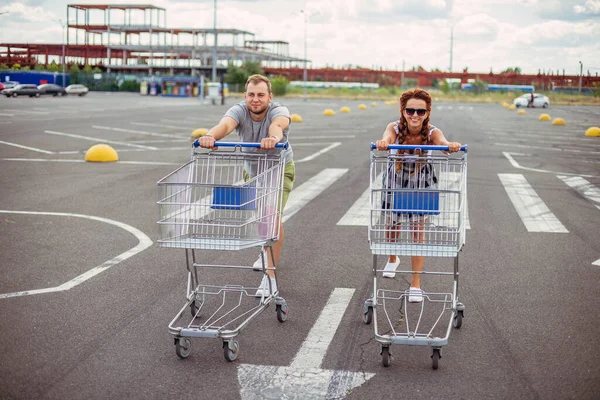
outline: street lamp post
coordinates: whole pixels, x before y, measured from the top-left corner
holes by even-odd
[[[303,83],[303,97],[306,102],[307,99],[307,87],[306,89],[307,83],[307,32],[308,14],[303,10],[300,11],[304,14],[304,49],[304,60]]]
[[[581,93],[582,89],[582,75],[583,65],[581,61],[579,61],[580,65],[580,69],[579,84],[579,93]]]
[[[214,38],[213,54],[212,61],[212,83],[216,82],[216,77],[217,71],[216,67],[217,59],[217,33],[216,29],[217,11],[217,0],[214,0]]]
[[[65,23],[60,19],[56,20],[61,24],[62,28],[62,63],[62,86],[65,87],[65,36]]]

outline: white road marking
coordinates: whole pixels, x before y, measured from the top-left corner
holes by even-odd
[[[4,141],[0,141],[1,144],[4,144],[10,146],[21,148],[46,154],[54,154],[54,152],[37,148],[21,145],[14,143]]]
[[[580,177],[564,176],[559,175],[557,177],[567,184],[570,187],[574,189],[581,195],[593,204],[600,210],[600,189],[599,189],[586,180]],[[600,258],[592,263],[592,265],[600,266]]]
[[[243,400],[256,400],[268,398],[277,399],[295,398],[302,399],[343,399],[353,388],[358,387],[376,375],[372,373],[326,370],[320,369],[320,365],[335,334],[355,290],[346,288],[335,288],[320,315],[308,334],[306,338],[291,364],[287,367],[241,364],[238,368],[238,380],[240,387],[240,395]]]
[[[120,128],[104,126],[92,125],[92,128],[96,129],[105,130],[128,133],[133,133],[141,135],[155,136],[160,137],[174,138],[179,139],[183,138],[186,136],[171,134],[166,134],[158,133],[143,131]]]
[[[355,289],[341,288],[335,288],[328,301],[317,320],[314,324],[296,355],[290,365],[291,368],[319,368],[350,301],[354,293]]]
[[[568,233],[569,232],[551,212],[527,181],[523,175],[519,174],[505,174],[497,174],[505,189],[517,212],[526,227],[527,231],[534,232]]]
[[[540,169],[521,166],[512,156],[522,156],[526,155],[521,153],[507,152],[503,152],[503,154],[515,168],[525,170],[536,172],[556,174],[572,176],[591,177],[596,177],[596,175],[576,174],[572,173],[552,171]]]
[[[557,175],[557,177],[570,187],[574,189],[581,195],[593,204],[600,210],[600,189],[595,186],[586,180],[579,176],[569,176]]]
[[[494,146],[501,146],[515,148],[521,148],[534,149],[546,151],[566,152],[577,153],[594,154],[592,155],[600,154],[600,152],[596,151],[592,151],[573,149],[553,148],[547,147],[543,147],[527,145],[523,145],[515,143],[493,143]]]
[[[46,112],[27,110],[9,109],[4,109],[4,111],[9,111],[13,112],[22,113],[33,114],[46,115],[50,114],[50,112]]]
[[[179,129],[192,130],[194,129],[190,126],[180,126],[161,124],[156,123],[136,122],[130,122],[131,125],[142,126],[158,127],[172,129]]]
[[[16,158],[4,158],[1,160],[8,161],[45,162],[81,163],[85,163],[86,161],[82,159],[38,159]],[[182,163],[157,162],[133,161],[117,161],[116,163],[120,164],[137,165],[169,165],[180,166]]]
[[[59,216],[84,218],[105,223],[116,226],[132,234],[137,238],[139,242],[136,246],[125,252],[66,282],[59,286],[55,287],[16,292],[0,294],[0,299],[5,298],[63,291],[68,290],[80,284],[105,271],[111,267],[127,259],[151,246],[153,243],[149,237],[138,229],[124,223],[105,218],[94,216],[79,214],[51,212],[20,211],[0,210],[0,213],[11,214],[34,215]]]
[[[341,146],[341,142],[335,142],[330,145],[311,155],[299,160],[293,162],[297,163],[301,163],[305,162],[310,161],[334,148],[339,146],[340,144]]]
[[[108,140],[104,138],[100,138],[90,137],[67,133],[47,130],[43,132],[50,134],[69,137],[90,141],[101,143],[115,144],[145,149],[148,150],[157,150],[159,148],[140,145],[133,144],[125,142]]]
[[[0,113],[0,116],[8,116],[12,117],[16,115],[14,114]]]
[[[328,168],[330,169],[325,169],[298,187],[293,189],[289,197],[284,213],[283,221],[284,222],[290,218],[309,202],[315,198],[348,171],[348,169],[344,169]]]

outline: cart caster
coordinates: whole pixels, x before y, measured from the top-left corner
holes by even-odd
[[[462,325],[462,322],[464,315],[462,310],[458,310],[460,311],[456,311],[456,313],[453,319],[453,327],[457,329],[460,329]]]
[[[366,300],[363,306],[363,321],[366,325],[371,324],[373,317],[373,307],[372,302],[369,298],[369,300]]]
[[[224,356],[226,360],[230,362],[236,360],[239,353],[239,344],[236,340],[232,340],[230,341],[224,341],[223,344]]]
[[[191,340],[188,338],[175,338],[175,347],[177,356],[181,358],[182,359],[186,359],[191,353]]]
[[[439,360],[441,357],[441,350],[438,348],[434,348],[433,351],[433,353],[431,357],[432,359],[432,368],[435,370],[437,370],[439,365]]]
[[[287,303],[283,302],[282,304],[277,304],[276,307],[276,313],[278,321],[282,323],[286,321],[287,320],[288,312],[288,308]]]
[[[389,350],[389,346],[382,346],[381,349],[382,363],[384,367],[389,367],[391,363],[391,355]]]

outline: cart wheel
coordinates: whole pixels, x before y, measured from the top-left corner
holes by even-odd
[[[389,366],[391,363],[391,355],[389,351],[389,346],[382,346],[382,352],[381,350],[382,359],[382,363],[384,367],[389,367]]]
[[[191,353],[191,340],[188,338],[176,338],[175,340],[176,352],[177,356],[178,356],[182,359],[186,359]]]
[[[435,370],[437,370],[439,365],[439,360],[441,357],[441,353],[439,348],[434,348],[433,351],[433,353],[431,357],[432,359],[432,368]]]
[[[365,304],[363,307],[363,322],[368,325],[369,324],[371,324],[373,317],[373,307]]]
[[[277,304],[276,307],[276,312],[278,321],[282,323],[286,321],[287,320],[288,312],[288,307],[286,303],[282,303],[284,304]]]
[[[232,340],[230,341],[224,341],[223,344],[224,356],[226,360],[230,362],[236,360],[239,353],[239,344],[236,340]]]
[[[191,316],[194,318],[199,318],[200,316],[199,314],[197,315],[199,308],[200,307],[196,306],[196,302],[195,300],[190,304],[190,308]]]
[[[462,325],[462,320],[464,315],[462,310],[460,310],[456,312],[456,314],[453,319],[453,327],[457,329],[460,329]]]

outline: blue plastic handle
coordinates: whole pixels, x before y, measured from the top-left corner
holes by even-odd
[[[432,150],[449,151],[449,146],[427,145],[388,145],[388,149],[395,150],[414,150],[418,149],[425,150]],[[469,146],[465,144],[458,150],[460,151],[467,152]],[[371,142],[371,150],[376,149],[376,144]]]
[[[256,142],[224,142],[216,141],[214,144],[215,147],[237,147],[256,148],[260,148],[260,143]],[[283,143],[278,143],[274,146],[277,148],[282,148],[287,150],[289,146],[288,141]],[[193,143],[193,147],[199,147],[199,139],[196,139]]]

